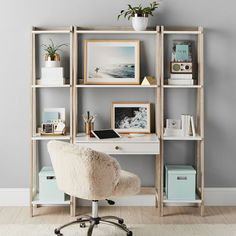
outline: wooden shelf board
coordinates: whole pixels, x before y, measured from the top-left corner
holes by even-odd
[[[156,192],[156,188],[154,187],[141,187],[141,189],[139,193],[137,194],[140,195],[156,195],[157,193]]]
[[[157,85],[95,85],[83,84],[79,84],[75,86],[78,88],[157,88]]]
[[[163,136],[163,138],[161,139],[166,140],[202,140],[202,137],[198,135],[194,136],[178,136],[180,137],[176,136]]]
[[[49,136],[37,134],[31,138],[33,139],[31,140],[69,140],[71,139],[70,135],[58,135],[52,136],[54,135],[47,135]]]
[[[32,85],[32,88],[68,88],[72,86],[68,84],[63,84],[65,85]]]
[[[70,200],[69,198],[71,197],[67,196],[66,195],[66,199],[63,201],[52,201],[40,200],[39,198],[39,194],[37,194],[33,200],[32,203],[34,205],[70,205]]]
[[[200,85],[164,85],[161,87],[166,88],[201,88],[204,86]]]
[[[150,28],[149,28],[145,31],[136,31],[132,29],[134,28],[128,27],[77,27],[76,32],[78,34],[153,34],[153,35],[158,33],[154,27]]]
[[[200,204],[202,201],[198,195],[196,194],[195,200],[168,200],[166,195],[164,192],[163,203],[193,203]]]
[[[188,27],[181,27],[177,26],[175,27],[169,26],[165,26],[164,29],[163,34],[193,34],[197,35],[202,33],[199,29],[199,27],[198,26]]]
[[[48,27],[33,27],[32,33],[35,34],[65,34],[73,32],[71,31],[71,27],[52,27],[54,28]]]
[[[159,142],[159,138],[158,137],[155,133],[149,134],[145,134],[144,136],[138,137],[133,137],[129,138],[127,134],[121,134],[121,138],[106,139],[100,140],[96,138],[92,138],[87,135],[84,133],[78,133],[76,139],[76,143],[80,143],[97,142],[95,143],[99,142],[102,143],[102,142],[106,143],[110,143],[119,142],[119,143],[123,142],[128,143],[126,142],[143,143],[148,143],[152,142],[156,143]]]

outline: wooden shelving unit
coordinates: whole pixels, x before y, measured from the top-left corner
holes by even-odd
[[[165,160],[164,149],[165,142],[171,142],[184,140],[196,142],[197,151],[196,155],[197,165],[197,197],[195,201],[187,202],[182,202],[176,201],[176,203],[195,203],[201,207],[201,214],[204,215],[204,117],[204,73],[203,50],[203,29],[200,27],[160,27],[150,28],[146,31],[135,31],[130,28],[112,27],[108,28],[86,27],[76,27],[50,28],[40,28],[34,27],[32,30],[32,81],[30,86],[31,90],[31,108],[32,112],[31,121],[31,131],[30,136],[31,144],[30,185],[30,203],[31,215],[34,215],[34,206],[43,205],[70,205],[70,212],[72,216],[76,216],[76,199],[72,197],[62,202],[49,202],[41,201],[38,197],[38,185],[37,181],[38,175],[38,143],[42,141],[55,140],[62,140],[79,145],[96,143],[96,140],[83,135],[79,129],[78,121],[82,119],[78,115],[79,92],[88,89],[113,89],[115,94],[116,89],[131,89],[130,91],[143,90],[150,92],[154,92],[155,96],[154,100],[155,114],[155,131],[151,134],[141,137],[130,139],[124,136],[119,143],[141,143],[149,145],[156,144],[160,150],[160,154],[155,154],[155,186],[143,188],[140,194],[148,194],[155,195],[156,205],[161,216],[164,215],[164,205],[168,203],[175,203],[175,201],[168,201],[165,196],[163,183],[164,161]],[[157,84],[148,86],[138,85],[89,85],[78,82],[80,79],[78,75],[79,66],[78,49],[81,50],[78,40],[84,36],[92,37],[99,34],[105,37],[108,35],[130,35],[138,38],[145,35],[149,37],[155,37],[155,45],[149,45],[155,49],[155,76],[157,79]],[[198,84],[187,86],[175,86],[165,84],[164,77],[164,51],[165,35],[193,35],[197,37],[198,41]],[[36,39],[42,34],[52,35],[56,34],[60,35],[65,34],[69,36],[70,40],[70,74],[69,83],[64,85],[38,85],[36,82],[36,58],[40,55],[36,55]],[[175,89],[193,89],[197,94],[196,104],[197,110],[197,115],[196,119],[197,127],[197,136],[193,137],[180,137],[164,136],[163,132],[164,128],[164,94]],[[54,92],[57,89],[69,89],[70,127],[66,136],[42,136],[37,133],[37,93],[42,90],[53,89]],[[144,154],[146,153],[134,153],[135,154]],[[117,155],[114,151],[113,155]]]
[[[56,140],[62,140],[67,141],[72,143],[72,112],[73,88],[72,90],[73,82],[73,27],[49,28],[33,27],[32,32],[32,78],[30,87],[31,87],[31,124],[30,145],[31,147],[30,160],[30,212],[31,216],[33,216],[36,210],[37,206],[46,205],[71,205],[70,199],[65,199],[65,201],[46,201],[39,199],[38,188],[38,179],[39,167],[38,163],[40,158],[38,150],[39,142],[43,141]],[[69,74],[69,84],[61,85],[37,85],[37,73],[39,68],[37,68],[37,62],[42,55],[36,55],[37,47],[36,42],[37,38],[44,34],[49,35],[49,37],[53,35],[68,35],[69,39],[70,63]],[[39,104],[37,100],[37,94],[43,89],[59,89],[57,88],[69,89],[69,93],[68,102],[69,100],[70,126],[66,136],[44,136],[37,133],[38,124],[39,126],[37,111]]]
[[[160,104],[161,110],[161,124],[160,153],[161,171],[159,177],[160,177],[161,191],[160,200],[161,198],[161,216],[165,215],[164,214],[164,206],[169,203],[184,204],[193,203],[200,207],[200,213],[203,217],[204,213],[204,74],[203,35],[203,27],[167,27],[161,26],[161,67],[161,100]],[[190,201],[179,201],[167,200],[164,190],[164,171],[165,159],[164,146],[167,142],[182,141],[192,141],[196,142],[195,165],[197,173],[196,177],[197,181],[196,196],[196,200]],[[196,37],[197,47],[197,64],[198,72],[197,85],[185,86],[180,86],[166,85],[165,80],[165,70],[168,68],[165,65],[165,38],[169,35],[173,36],[176,35],[192,35]],[[193,137],[193,136],[184,137],[166,136],[164,134],[165,105],[165,94],[171,89],[196,89],[196,117],[195,122],[197,127],[196,128],[197,135]]]
[[[78,95],[81,89],[93,88],[94,89],[153,89],[156,95],[155,102],[155,118],[156,122],[155,126],[156,128],[155,133],[148,135],[144,138],[145,137],[135,138],[129,139],[124,136],[118,143],[140,143],[138,142],[149,144],[153,143],[158,145],[159,141],[160,127],[159,123],[160,117],[160,111],[158,105],[160,101],[160,80],[159,82],[160,74],[160,70],[158,69],[160,65],[160,43],[160,26],[154,28],[150,28],[146,31],[135,31],[131,28],[122,28],[118,27],[110,28],[84,27],[75,27],[74,42],[74,84],[74,112],[73,119],[74,131],[73,135],[74,143],[77,143],[78,145],[82,145],[86,144],[91,145],[94,143],[104,143],[104,142],[95,140],[88,137],[83,134],[79,133],[78,126],[78,120],[82,120],[78,116]],[[155,37],[156,43],[155,47],[156,49],[155,75],[157,79],[157,85],[144,86],[142,85],[89,85],[81,83],[81,80],[78,76],[79,72],[78,71],[78,39],[84,35],[88,35],[91,37],[95,35],[151,35]],[[159,178],[156,176],[155,179],[155,186],[147,188],[142,188],[141,195],[144,191],[146,195],[147,194],[155,195],[156,202],[156,206],[160,207],[160,201],[158,201],[158,192],[160,192],[160,185]],[[156,155],[156,175],[160,169],[160,160],[159,155]],[[74,198],[73,203],[74,208],[73,213],[75,215],[76,206],[76,202]],[[153,154],[145,152],[141,153],[133,152],[127,154]],[[117,153],[112,151],[108,154],[116,155]],[[116,141],[112,141],[112,142],[116,143]],[[106,142],[105,143],[109,143],[109,141]]]

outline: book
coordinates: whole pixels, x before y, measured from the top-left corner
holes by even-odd
[[[43,79],[38,79],[37,82],[38,85],[64,85],[65,83],[65,78],[55,79],[49,79],[41,78]]]
[[[41,70],[41,79],[59,79],[63,78],[64,70],[64,68],[62,67],[42,67]]]
[[[168,79],[168,84],[171,85],[193,85],[194,84],[194,80],[192,79],[187,80],[177,79],[179,80],[175,79]]]
[[[196,134],[194,122],[193,116],[191,116],[190,119],[191,126],[192,136],[196,136]]]
[[[170,77],[170,79],[179,79],[184,80],[187,79],[185,80],[191,79],[189,80],[193,79],[193,75],[191,74],[172,74],[171,72]]]
[[[181,122],[182,126],[183,136],[189,136],[190,134],[190,115],[183,114],[182,116],[181,114]]]
[[[172,55],[172,61],[190,62],[192,61],[192,46],[193,42],[192,41],[184,40],[173,40]]]

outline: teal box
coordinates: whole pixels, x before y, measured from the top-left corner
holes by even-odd
[[[166,165],[165,168],[165,183],[167,199],[170,200],[195,200],[196,179],[196,171],[192,166],[186,165]]]
[[[58,189],[58,188],[54,171],[52,167],[43,167],[39,173],[39,199],[45,201],[64,201],[65,199],[65,193]]]

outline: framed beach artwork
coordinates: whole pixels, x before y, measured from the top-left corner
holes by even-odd
[[[150,103],[134,102],[136,103],[120,102],[113,102],[112,105],[112,121],[111,121],[113,129],[120,133],[150,133]]]
[[[85,84],[136,84],[140,84],[140,44],[139,40],[85,40],[84,67],[84,80]]]

